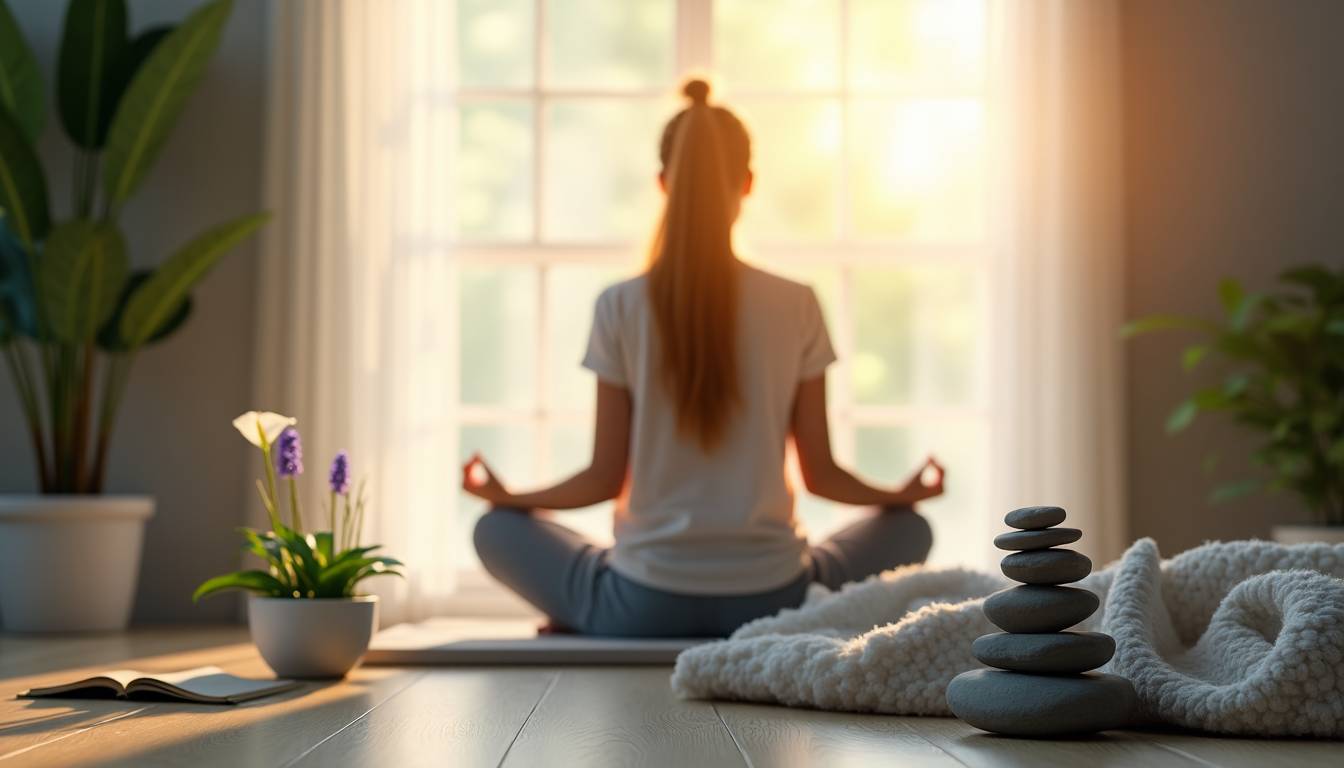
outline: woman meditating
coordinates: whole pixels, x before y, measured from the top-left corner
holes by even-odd
[[[911,505],[943,493],[943,470],[932,457],[900,488],[873,487],[837,464],[830,449],[824,372],[835,358],[817,299],[810,288],[740,262],[731,249],[731,229],[752,183],[749,134],[728,109],[707,104],[708,84],[692,79],[683,90],[692,103],[668,122],[659,147],[666,204],[645,273],[607,288],[597,300],[590,340],[582,364],[597,375],[595,438],[590,466],[551,488],[511,493],[478,454],[463,467],[463,488],[493,505],[475,527],[474,544],[486,570],[545,614],[555,629],[604,636],[723,637],[747,621],[800,605],[811,582],[833,589],[898,565],[923,562],[931,546],[930,527]],[[807,491],[836,502],[870,507],[862,518],[825,541],[809,546],[794,513],[794,497],[785,476],[786,440],[792,435]],[[588,506],[616,498],[614,547],[607,549],[535,512]]]

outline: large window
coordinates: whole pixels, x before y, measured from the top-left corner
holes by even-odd
[[[515,485],[531,485],[573,471],[586,463],[591,440],[592,376],[578,367],[596,294],[608,283],[638,271],[657,212],[657,142],[662,125],[681,104],[675,86],[689,72],[710,72],[716,97],[739,112],[753,135],[757,182],[740,221],[738,251],[751,261],[813,284],[821,298],[841,361],[829,374],[833,437],[838,455],[872,478],[895,482],[931,451],[949,466],[949,494],[927,506],[936,537],[934,561],[978,564],[986,528],[981,510],[986,466],[985,329],[985,11],[981,0],[461,0],[444,12],[452,37],[444,64],[455,71],[449,91],[424,93],[416,103],[427,157],[443,158],[449,172],[447,216],[429,239],[456,301],[444,414],[463,458],[478,449]],[[844,523],[851,513],[808,497],[797,482],[802,519],[818,537]],[[459,562],[474,564],[468,534],[483,505],[464,495],[453,510]],[[609,539],[610,508],[570,513],[564,520],[599,539]]]

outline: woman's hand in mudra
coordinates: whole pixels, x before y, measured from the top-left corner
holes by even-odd
[[[474,454],[471,458],[462,468],[462,489],[466,492],[493,504],[502,505],[508,504],[513,497],[479,454]]]
[[[897,492],[903,503],[911,504],[943,495],[945,472],[944,468],[933,456],[929,456],[924,463]]]

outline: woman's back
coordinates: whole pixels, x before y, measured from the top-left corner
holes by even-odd
[[[678,429],[677,412],[661,369],[660,341],[645,275],[611,286],[598,299],[590,342],[583,363],[601,379],[629,390],[633,406],[630,440],[630,483],[617,508],[612,566],[624,576],[656,588],[692,594],[740,594],[768,590],[796,579],[806,564],[806,543],[793,518],[793,497],[784,475],[785,446],[798,382],[819,376],[835,358],[816,297],[811,288],[736,261],[737,299],[735,352],[740,398],[731,411],[720,440],[708,451],[690,434]]]

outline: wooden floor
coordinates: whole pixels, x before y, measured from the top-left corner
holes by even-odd
[[[299,691],[234,707],[91,700],[25,700],[12,697],[22,689],[118,667],[163,671],[213,663],[240,675],[264,676],[269,673],[239,628],[204,630],[141,631],[123,635],[64,639],[0,636],[0,768],[23,765],[248,766],[498,766],[859,766],[1237,766],[1344,766],[1344,746],[1337,742],[1220,739],[1181,733],[1122,732],[1088,739],[1056,741],[1007,739],[983,734],[954,719],[852,715],[739,704],[680,701],[669,692],[667,668],[362,668],[340,683],[306,685]]]

